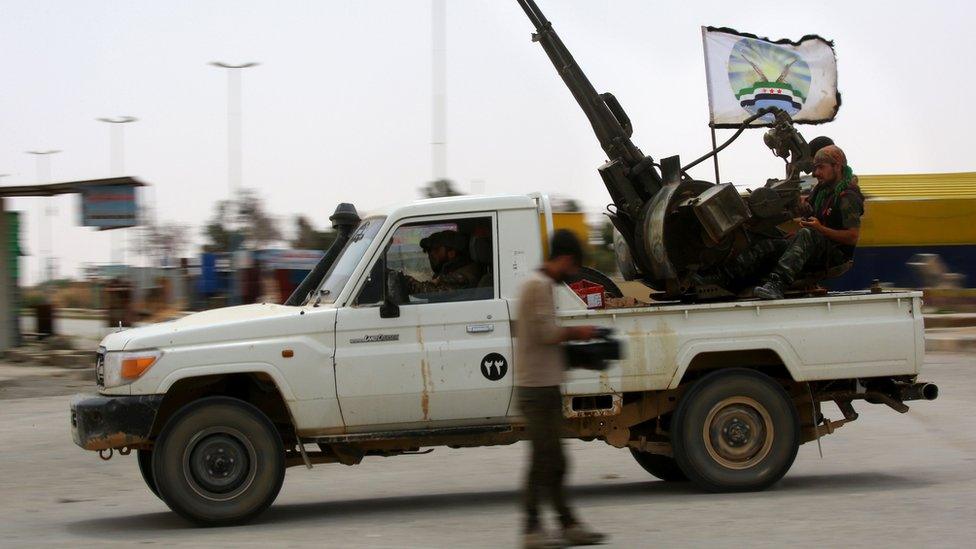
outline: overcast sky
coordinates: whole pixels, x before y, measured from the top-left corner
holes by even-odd
[[[261,62],[243,74],[244,186],[255,188],[289,231],[297,214],[307,215],[322,227],[338,201],[350,201],[363,211],[418,198],[418,187],[430,180],[431,52],[430,0],[284,1],[0,1],[0,169],[2,186],[35,183],[35,159],[23,152],[32,149],[63,149],[51,162],[56,182],[109,176],[109,128],[94,118],[129,114],[141,120],[126,127],[126,172],[152,185],[159,219],[191,225],[196,239],[215,202],[227,195],[226,74],[207,62]],[[725,26],[775,39],[817,33],[836,42],[842,106],[835,123],[804,129],[808,138],[826,132],[845,148],[854,170],[861,173],[974,171],[972,91],[976,86],[971,57],[976,48],[973,6],[967,2],[664,2],[629,0],[537,0],[598,91],[613,91],[635,123],[634,143],[656,158],[677,154],[689,161],[706,151],[710,141],[700,25]],[[448,174],[464,192],[519,193],[537,190],[576,197],[594,214],[610,200],[595,170],[604,158],[587,122],[539,46],[530,41],[531,25],[514,0],[447,0]],[[78,226],[77,196],[56,198],[54,254],[60,258],[61,274],[75,274],[81,263],[109,260],[109,235]],[[751,187],[782,174],[782,164],[761,144],[761,130],[752,130],[721,155],[722,179]],[[23,242],[36,253],[42,199],[16,199],[7,206],[28,214]],[[29,282],[37,276],[36,254],[21,264]],[[702,164],[692,175],[711,179],[711,164]]]

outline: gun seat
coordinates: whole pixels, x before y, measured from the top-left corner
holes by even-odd
[[[809,271],[803,271],[795,282],[794,286],[804,283],[814,283],[817,281],[830,279],[839,277],[849,271],[853,266],[853,259],[845,262],[825,269]]]
[[[796,292],[807,293],[826,293],[825,289],[820,287],[819,282],[830,279],[840,277],[853,267],[853,259],[826,269],[812,271],[805,271],[801,273],[799,278],[795,281],[788,291],[790,293]]]

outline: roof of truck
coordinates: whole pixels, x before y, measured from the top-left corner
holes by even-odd
[[[517,209],[536,208],[535,200],[526,195],[464,195],[460,196],[426,199],[420,200],[405,204],[384,208],[369,212],[369,215],[381,215],[394,216],[398,218],[419,216]]]

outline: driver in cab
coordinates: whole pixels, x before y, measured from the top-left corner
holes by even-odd
[[[481,267],[471,259],[467,251],[467,239],[455,230],[444,230],[432,234],[420,240],[420,247],[427,254],[433,275],[430,281],[419,281],[408,275],[404,275],[405,285],[410,295],[452,291],[476,287],[483,273]]]

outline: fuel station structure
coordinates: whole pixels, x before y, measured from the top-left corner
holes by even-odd
[[[18,281],[18,264],[22,251],[20,247],[20,222],[17,212],[8,212],[5,207],[5,198],[42,197],[51,197],[64,194],[79,194],[81,198],[80,224],[103,230],[131,227],[138,223],[138,210],[136,200],[136,188],[147,185],[134,177],[115,177],[111,178],[44,184],[0,187],[0,354],[21,342],[19,319],[21,308]]]

